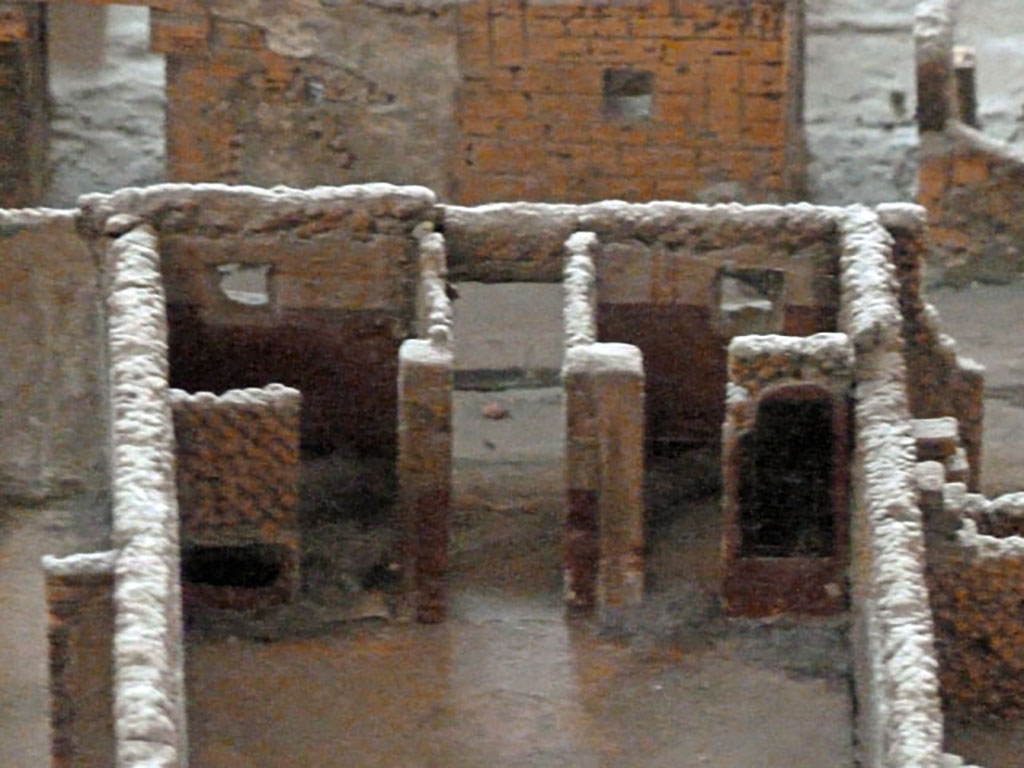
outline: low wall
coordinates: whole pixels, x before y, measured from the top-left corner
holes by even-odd
[[[940,677],[944,702],[960,711],[990,716],[1015,717],[1024,712],[1024,632],[1024,539],[1021,534],[1021,515],[1024,505],[1020,493],[989,500],[978,494],[967,493],[962,483],[947,483],[939,500],[942,518],[960,525],[950,536],[936,536],[928,554],[931,598],[935,618],[937,646],[941,660]]]
[[[404,604],[400,611],[427,623],[441,622],[447,614],[446,577],[450,528],[453,436],[452,394],[454,387],[454,357],[452,349],[452,308],[446,292],[446,266],[444,238],[424,223],[416,231],[420,277],[417,305],[417,326],[422,329],[423,338],[405,340],[399,350],[398,393],[398,476],[399,490],[398,521]]]
[[[0,347],[0,497],[31,500],[83,491],[97,491],[106,488],[107,441],[104,420],[96,418],[106,404],[105,358],[100,270],[86,242],[76,234],[74,211],[36,210],[0,211],[0,325],[3,329],[3,343]]]
[[[595,268],[594,259],[599,243],[593,232],[577,232],[565,242],[564,291],[565,356],[562,375],[566,396],[566,510],[563,563],[565,601],[569,607],[586,610],[594,608],[605,614],[642,603],[644,587],[644,430],[644,371],[642,354],[636,347],[623,343],[597,343]]]
[[[126,221],[109,221],[112,236],[106,257],[110,284],[107,298],[110,377],[114,567],[114,713],[118,768],[138,766],[176,768],[188,764],[184,684],[179,553],[173,422],[168,396],[167,323],[156,233],[147,226],[132,227],[121,235],[117,227]]]
[[[109,768],[115,763],[114,710],[113,694],[114,572],[116,552],[105,552],[61,557],[45,556],[42,561],[49,618],[48,626],[51,741],[52,768]]]
[[[954,340],[942,332],[938,313],[924,298],[922,291],[922,271],[927,251],[926,211],[917,205],[889,204],[877,207],[880,220],[894,239],[892,251],[899,288],[899,297],[907,372],[907,396],[912,417],[919,418],[955,417],[970,468],[970,488],[978,491],[981,482],[984,408],[984,368],[970,359],[959,355]]]
[[[186,597],[243,607],[293,598],[300,585],[300,535],[298,515],[300,474],[299,437],[300,392],[274,383],[261,389],[231,390],[219,396],[208,393],[189,394],[177,389],[169,389],[176,443],[176,474]],[[202,570],[205,555],[215,555],[219,547],[243,554],[246,548],[268,550],[264,558],[252,556],[251,563],[264,559],[267,568],[277,571],[270,584],[258,573],[246,574],[253,584],[236,582],[242,576],[219,572],[229,568],[227,560],[220,569],[211,561],[212,574],[188,575],[189,565]]]
[[[857,730],[862,763],[880,768],[941,765],[943,732],[932,618],[925,578],[924,528],[914,486],[914,445],[911,426],[891,238],[873,212],[849,208],[841,223],[843,242],[840,326],[854,346],[856,395],[850,580],[852,585],[854,669],[858,707]]]

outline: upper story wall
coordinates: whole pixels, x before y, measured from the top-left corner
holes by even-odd
[[[449,3],[428,1],[405,4],[342,1],[251,4],[228,0],[201,3],[190,0],[153,1],[151,48],[167,56],[167,162],[169,178],[178,182],[216,181],[302,187],[382,180],[427,185],[443,193],[447,190],[446,159],[454,140],[454,98],[457,73],[453,13]]]
[[[803,193],[803,0],[562,0],[513,3],[509,0],[345,0],[248,3],[237,0],[133,0],[151,8],[151,49],[166,56],[166,161],[169,180],[305,187],[381,181],[429,186],[445,201],[474,204],[493,200],[586,201],[614,198],[641,201],[649,199],[771,201],[800,198]],[[37,199],[45,153],[45,117],[38,107],[45,92],[46,63],[36,54],[32,70],[11,68],[10,112],[31,116],[6,150],[12,191],[0,203],[26,205]],[[32,30],[25,24],[0,26],[0,71],[4,52],[45,51],[45,29]],[[39,11],[36,4],[10,0],[0,6],[22,20]],[[33,39],[4,43],[16,33]]]
[[[802,147],[802,4],[783,0],[677,2],[668,0],[628,0],[622,3],[572,1],[522,4],[508,0],[479,0],[459,6],[458,27],[460,82],[457,105],[460,142],[452,161],[453,199],[470,204],[496,200],[565,201],[679,199],[775,200],[800,196],[803,188]]]

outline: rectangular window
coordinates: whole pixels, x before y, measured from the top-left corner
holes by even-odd
[[[603,76],[603,112],[605,117],[614,119],[637,120],[648,119],[651,115],[654,80],[653,73],[649,71],[628,69],[605,69]]]

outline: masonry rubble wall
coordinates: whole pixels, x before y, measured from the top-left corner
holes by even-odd
[[[42,561],[49,618],[48,625],[51,744],[51,765],[55,768],[108,768],[115,764],[114,711],[113,693],[114,573],[116,553],[111,551],[58,557],[46,556]]]
[[[945,705],[958,711],[987,716],[1013,717],[1021,714],[1021,696],[1024,691],[1024,617],[1021,606],[1024,601],[1024,543],[1021,521],[1024,504],[1020,494],[1009,494],[990,500],[979,494],[969,493],[964,483],[946,482],[929,496],[930,531],[928,576],[940,663],[941,689]]]
[[[425,188],[375,184],[300,191],[281,187],[270,190],[202,184],[161,186],[82,197],[83,225],[90,233],[101,231],[104,221],[115,215],[132,216],[153,226],[161,238],[162,274],[167,292],[172,385],[185,390],[218,392],[279,382],[303,393],[302,446],[318,453],[342,449],[358,453],[392,455],[395,448],[395,419],[398,346],[413,330],[417,284],[414,226],[434,217],[434,194]],[[247,279],[264,281],[247,301],[235,300],[226,286],[232,270],[259,272]]]
[[[728,347],[728,382],[726,416],[723,426],[723,559],[724,563],[723,594],[726,610],[736,615],[768,615],[781,612],[830,614],[847,610],[846,575],[848,565],[849,509],[848,401],[853,380],[853,352],[847,336],[836,333],[821,333],[806,337],[771,335],[734,336]],[[743,473],[755,473],[752,439],[758,429],[758,409],[768,400],[795,402],[824,399],[829,401],[831,446],[815,446],[817,461],[828,462],[830,486],[826,489],[832,513],[829,541],[813,539],[806,548],[830,554],[794,550],[786,556],[759,557],[743,552],[743,538],[748,535],[743,518],[744,486],[757,480]],[[763,439],[783,443],[787,436],[769,433]]]
[[[907,392],[911,413],[915,419],[955,417],[970,468],[969,484],[972,490],[978,490],[981,482],[984,405],[984,369],[976,362],[959,354],[952,338],[942,332],[938,313],[924,298],[922,291],[922,269],[927,253],[927,234],[926,212],[921,207],[904,204],[890,204],[877,207],[879,218],[894,239],[892,252],[899,286],[899,296],[907,371]]]
[[[644,583],[644,513],[643,490],[644,448],[644,363],[639,349],[629,344],[597,342],[595,257],[600,245],[593,232],[576,232],[565,241],[563,322],[565,337],[565,353],[562,375],[566,396],[566,513],[563,544],[564,599],[570,608],[585,610],[596,609],[606,618],[642,603]]]
[[[854,346],[856,392],[850,577],[852,589],[854,672],[858,709],[857,730],[862,762],[874,766],[940,766],[943,732],[933,625],[925,576],[924,528],[914,486],[914,445],[911,429],[898,295],[892,258],[892,239],[873,212],[853,207],[842,219],[842,304],[839,326]]]
[[[1018,213],[1024,201],[1024,155],[1007,143],[989,137],[961,121],[953,67],[953,43],[956,20],[956,3],[952,0],[924,0],[916,6],[915,29],[921,159],[918,180],[918,201],[928,209],[930,236],[935,248],[931,261],[944,282],[961,287],[975,281],[1006,283],[1015,280],[1024,269],[1024,226]]]
[[[446,577],[451,520],[450,513],[452,475],[454,360],[452,345],[452,307],[446,288],[446,261],[444,237],[425,222],[415,231],[420,278],[417,300],[417,324],[421,338],[405,340],[399,350],[398,391],[398,478],[399,485],[398,530],[404,613],[426,623],[442,622],[447,612]]]
[[[452,280],[557,282],[561,277],[562,244],[575,231],[594,231],[602,244],[595,263],[600,291],[597,304],[598,336],[636,345],[642,352],[645,364],[648,439],[717,443],[724,417],[725,349],[731,330],[720,319],[720,282],[725,272],[776,274],[784,285],[774,300],[780,333],[801,336],[836,328],[838,251],[834,211],[807,205],[779,206],[699,205],[665,202],[633,205],[614,201],[587,205],[495,204],[474,207],[444,206],[444,220]],[[678,365],[680,350],[687,351],[687,366]]]
[[[106,220],[106,230],[111,237],[107,253],[107,272],[110,282],[107,295],[113,521],[114,567],[114,713],[117,767],[158,766],[177,768],[188,764],[184,682],[178,516],[175,475],[173,418],[167,395],[168,375],[167,318],[156,231],[123,217]]]
[[[0,322],[4,338],[0,350],[0,497],[31,500],[84,491],[98,492],[106,488],[107,443],[104,422],[95,416],[105,408],[106,394],[102,298],[98,263],[85,242],[76,233],[74,211],[28,210],[0,210]]]
[[[277,383],[262,388],[231,390],[219,396],[208,392],[190,394],[173,388],[169,392],[176,442],[176,480],[180,514],[180,535],[183,552],[210,547],[271,547],[280,571],[272,584],[264,588],[226,590],[186,582],[186,592],[201,600],[206,593],[214,602],[219,592],[223,600],[284,601],[294,596],[300,585],[300,532],[298,514],[300,476],[299,431],[301,393]]]

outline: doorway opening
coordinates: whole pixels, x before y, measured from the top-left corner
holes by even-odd
[[[560,283],[467,283],[454,286],[458,297],[454,302],[455,386],[453,409],[453,494],[450,554],[452,599],[457,602],[461,586],[495,588],[505,595],[531,597],[559,593],[561,581],[561,511],[564,505],[564,397],[559,375],[563,356],[563,290]]]
[[[759,407],[754,430],[743,438],[740,490],[741,557],[832,557],[835,553],[835,511],[832,504],[833,448],[833,407],[831,398],[824,396],[814,399],[772,399],[764,401]]]

